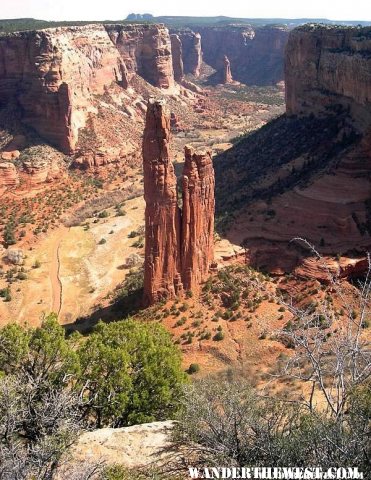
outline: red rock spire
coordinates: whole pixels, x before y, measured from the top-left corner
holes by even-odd
[[[172,298],[183,293],[183,286],[188,290],[197,293],[200,283],[206,279],[209,271],[209,266],[213,259],[214,209],[215,205],[214,194],[214,173],[211,156],[211,152],[196,153],[189,147],[185,147],[185,164],[182,178],[183,196],[183,207],[182,212],[177,203],[177,183],[169,152],[170,116],[163,101],[155,101],[151,99],[148,104],[143,143],[144,195],[146,203],[145,218],[145,226],[144,301],[147,306],[163,298]]]
[[[146,304],[151,304],[163,298],[170,298],[181,293],[182,287],[180,279],[180,210],[177,203],[177,195],[176,178],[169,153],[170,117],[165,106],[164,102],[151,100],[148,103],[143,142],[144,196],[146,204],[145,215],[145,231],[144,300]]]
[[[182,217],[182,243],[181,248],[182,278],[185,290],[197,291],[201,282],[205,280],[209,271],[209,266],[214,256],[214,212],[215,208],[214,189],[215,183],[213,166],[210,151],[195,153],[193,149],[185,146],[185,162],[182,179],[183,196]]]
[[[223,83],[225,84],[229,84],[233,82],[233,78],[232,76],[230,62],[227,56],[225,55],[224,54],[223,63]]]

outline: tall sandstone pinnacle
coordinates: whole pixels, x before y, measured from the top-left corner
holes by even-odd
[[[197,293],[200,283],[208,276],[209,266],[213,259],[214,211],[215,206],[214,193],[214,172],[210,152],[196,153],[189,147],[185,147],[185,162],[182,179],[183,195],[183,206],[181,210],[177,201],[177,181],[169,154],[170,116],[164,102],[150,99],[148,103],[143,143],[144,196],[146,204],[145,215],[145,251],[144,274],[144,304],[150,305],[164,298],[172,298],[182,295],[184,289]]]
[[[208,274],[210,265],[214,257],[214,220],[215,200],[214,195],[215,181],[212,160],[210,151],[195,153],[191,147],[185,147],[185,161],[182,179],[183,200],[182,213],[182,240],[181,249],[182,277],[184,288],[188,290],[195,291]]]
[[[233,82],[233,78],[232,76],[230,62],[227,56],[225,55],[224,54],[223,63],[223,76],[222,80],[223,84],[229,84]]]
[[[145,214],[145,231],[144,298],[145,304],[151,304],[164,297],[172,297],[181,293],[182,287],[180,277],[180,231],[181,213],[177,201],[177,182],[172,163],[169,156],[170,117],[163,101],[155,101],[150,99],[148,103],[143,141],[144,198],[146,203]]]
[[[170,34],[172,54],[173,66],[174,77],[175,81],[181,83],[184,79],[184,69],[182,47],[182,43],[179,35],[175,34]]]

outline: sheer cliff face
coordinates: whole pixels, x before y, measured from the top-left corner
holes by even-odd
[[[335,105],[342,105],[350,109],[352,116],[362,123],[368,123],[371,116],[370,104],[371,100],[371,28],[348,28],[305,26],[294,30],[290,34],[286,52],[285,72],[286,76],[286,106],[288,115],[318,113],[328,111]]]
[[[116,26],[90,25],[81,27],[65,27],[29,32],[22,32],[0,36],[0,105],[14,98],[23,111],[23,121],[32,127],[43,137],[67,154],[74,151],[78,137],[78,130],[85,125],[87,112],[95,110],[92,101],[94,95],[103,94],[106,88],[115,83],[127,88],[131,76],[136,73],[157,87],[168,88],[174,84],[170,39],[167,29],[160,25],[125,25]]]
[[[219,72],[223,72],[224,66],[224,57],[227,56],[230,62],[230,67],[234,80],[247,84],[266,85],[271,85],[283,80],[283,69],[284,51],[288,36],[288,30],[282,27],[267,27],[254,29],[248,26],[226,26],[224,27],[205,27],[197,29],[201,36],[203,60]]]
[[[171,34],[171,40],[172,56],[174,75],[174,79],[178,82],[182,82],[184,78],[184,67],[183,60],[182,43],[179,35],[175,34]]]
[[[371,104],[371,28],[347,28],[312,26],[304,26],[293,31],[290,35],[286,51],[286,87],[287,115],[275,120],[242,141],[215,161],[218,193],[218,210],[222,213],[239,210],[236,220],[228,232],[233,241],[247,246],[251,262],[274,271],[291,271],[300,260],[302,253],[294,250],[291,239],[300,236],[318,247],[322,253],[335,254],[348,252],[362,254],[370,249],[371,241]]]
[[[184,289],[197,293],[200,283],[208,276],[209,266],[213,259],[214,211],[214,174],[210,151],[198,154],[189,148],[185,148],[185,164],[182,178],[183,194],[182,211],[177,204],[177,183],[172,163],[169,154],[170,116],[163,102],[150,100],[147,109],[146,123],[143,141],[144,195],[146,204],[145,221],[144,301],[147,306],[161,299],[172,298],[177,295],[181,295]]]
[[[182,51],[184,67],[184,73],[188,74],[192,74],[197,77],[200,75],[200,71],[202,63],[202,53],[201,34],[190,31],[179,31],[178,34],[182,44]]]
[[[42,31],[17,33],[0,37],[0,103],[5,103],[10,97],[14,97],[24,112],[23,121],[35,129],[41,135],[66,153],[71,153],[75,147],[78,129],[85,124],[85,113],[89,108],[90,96],[95,93],[103,93],[104,87],[115,81],[121,82],[123,78],[123,66],[119,55],[109,38],[103,26],[88,26],[84,27],[50,29]]]
[[[162,88],[169,88],[174,86],[173,66],[171,48],[171,42],[168,30],[164,25],[107,25],[106,28],[112,42],[117,47],[130,75],[137,73],[154,86]]]

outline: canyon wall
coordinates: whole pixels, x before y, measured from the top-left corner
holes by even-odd
[[[214,219],[214,173],[210,152],[196,153],[190,148],[185,148],[185,162],[182,179],[182,209],[179,208],[177,200],[177,181],[169,154],[170,116],[164,102],[151,99],[148,104],[143,142],[144,196],[146,203],[145,218],[144,302],[147,306],[162,299],[173,298],[177,295],[182,295],[184,288],[196,293],[201,282],[207,277],[213,257]]]
[[[184,30],[175,32],[178,34],[182,44],[182,50],[184,69],[184,73],[193,75],[197,77],[200,75],[200,71],[202,63],[202,50],[201,35],[192,31]]]
[[[308,25],[292,31],[287,45],[285,66],[287,115],[277,118],[239,143],[215,161],[217,185],[217,210],[219,215],[229,216],[233,212],[236,218],[227,233],[234,242],[245,245],[251,263],[258,267],[277,272],[297,270],[301,275],[315,276],[317,267],[312,261],[298,266],[303,258],[303,251],[295,248],[293,238],[300,237],[315,245],[322,254],[349,256],[355,265],[371,247],[371,67],[371,28],[348,28]],[[313,252],[305,252],[307,257]]]
[[[85,126],[87,113],[95,111],[92,100],[93,96],[102,94],[114,83],[127,88],[133,75],[137,74],[156,87],[171,88],[174,84],[170,37],[167,29],[162,25],[89,25],[78,27],[64,27],[35,31],[19,32],[0,36],[0,106],[5,105],[11,98],[18,104],[23,114],[22,121],[33,128],[43,137],[65,153],[70,154],[75,150],[79,129]]]
[[[0,104],[4,104],[11,98],[16,100],[23,112],[23,122],[30,126],[65,153],[70,153],[74,150],[77,140],[78,129],[85,124],[85,113],[90,107],[90,98],[93,93],[104,93],[104,87],[115,81],[121,82],[123,78],[123,65],[119,53],[110,40],[103,26],[95,25],[83,27],[68,27],[29,32],[22,32],[0,36]]]
[[[174,76],[175,81],[180,83],[183,81],[184,75],[183,53],[182,48],[182,43],[179,35],[175,34],[170,34],[171,42],[172,56]]]
[[[152,24],[144,25],[127,25],[119,24],[117,25],[106,25],[105,27],[112,42],[117,48],[130,76],[136,73],[142,77],[154,86],[161,88],[169,88],[174,86],[174,82],[172,56],[170,35],[168,29],[163,25],[156,25]]]
[[[206,27],[197,32],[186,30],[172,31],[172,36],[164,25],[149,24],[141,25],[120,24],[102,25],[96,24],[76,27],[62,27],[0,35],[0,107],[11,100],[16,102],[22,114],[22,121],[37,131],[39,135],[68,155],[74,152],[78,141],[79,130],[85,126],[90,113],[97,114],[97,109],[93,99],[98,95],[102,95],[113,85],[120,85],[124,90],[130,86],[134,76],[138,75],[155,87],[166,89],[171,94],[176,81],[185,85],[183,75],[189,73],[200,76],[203,54],[206,62],[222,73],[227,83],[233,79],[247,83],[274,83],[282,78],[282,58],[287,32],[281,28],[260,28],[255,31],[250,27]],[[225,55],[230,63],[230,67],[226,66]]]
[[[250,26],[241,26],[230,25],[219,27],[200,27],[196,30],[201,36],[203,60],[219,72],[224,72],[224,57],[227,56],[230,62],[231,74],[236,81],[250,85],[271,85],[283,80],[283,67],[284,51],[288,37],[288,30],[284,27],[270,27],[254,28]]]
[[[371,117],[371,27],[357,28],[345,28],[326,26],[307,25],[293,30],[290,35],[286,51],[285,73],[286,79],[286,107],[288,115],[330,113],[336,105],[340,105],[350,110],[351,115],[361,125],[367,126]]]

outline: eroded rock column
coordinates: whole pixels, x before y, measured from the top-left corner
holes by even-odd
[[[163,101],[149,100],[143,142],[144,198],[146,202],[145,218],[146,236],[144,270],[144,303],[150,305],[164,298],[172,298],[183,293],[183,288],[197,294],[201,283],[206,279],[209,273],[209,267],[214,257],[214,212],[215,208],[214,189],[215,185],[214,170],[210,151],[195,153],[191,147],[185,147],[185,160],[182,178],[183,205],[181,211],[177,202],[177,182],[169,152],[170,116]]]
[[[229,84],[233,82],[233,78],[232,76],[230,62],[227,56],[225,55],[224,54],[223,63],[223,76],[222,80],[223,84]]]
[[[201,282],[205,280],[209,272],[209,268],[214,256],[214,216],[215,204],[214,193],[215,181],[212,160],[210,151],[195,153],[193,149],[185,146],[185,162],[182,179],[183,198],[182,215],[182,240],[181,251],[182,277],[184,288],[193,292],[198,290]]]
[[[210,151],[195,153],[191,147],[185,147],[185,163],[182,177],[183,203],[181,211],[177,202],[177,182],[169,152],[170,116],[163,102],[150,100],[148,105],[143,143],[144,195],[146,204],[145,215],[144,303],[150,305],[162,299],[181,296],[184,288],[197,294],[201,282],[206,280],[213,257],[214,214],[215,204],[214,194],[215,178]]]
[[[181,83],[184,78],[184,69],[182,55],[182,44],[180,38],[177,34],[170,34],[171,42],[172,56],[173,64],[174,78],[176,82]]]
[[[143,143],[144,195],[146,204],[145,215],[145,247],[144,280],[144,301],[147,306],[163,298],[171,298],[182,292],[182,284],[180,276],[180,232],[181,216],[179,207],[177,203],[177,181],[169,154],[170,116],[163,101],[155,101],[151,99],[148,103]]]

